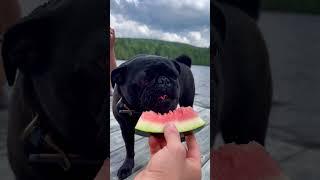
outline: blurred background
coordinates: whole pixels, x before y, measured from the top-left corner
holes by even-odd
[[[6,140],[7,132],[8,112],[7,114],[8,97],[10,94],[10,88],[7,86],[5,78],[1,71],[0,76],[0,180],[14,180],[14,177],[8,163],[7,156]],[[17,17],[20,8],[20,17],[27,16],[30,12],[43,3],[47,2],[47,0],[16,0],[18,1],[11,0],[2,0],[0,3],[0,27],[3,27],[6,23],[10,24],[14,24]],[[12,18],[7,18],[9,14]],[[0,34],[2,30],[4,30],[0,28]],[[18,2],[19,6],[16,6]],[[2,57],[0,60],[2,61]]]
[[[319,129],[320,125],[320,0],[261,0],[262,7],[260,17],[257,22],[265,38],[269,52],[273,81],[273,101],[271,113],[266,147],[274,159],[278,161],[285,173],[289,176],[291,180],[316,180],[320,179],[320,171],[318,170],[320,166],[320,133]],[[236,1],[240,3],[243,1]]]
[[[269,49],[271,66],[273,81],[273,106],[271,114],[269,133],[269,146],[273,147],[271,152],[275,158],[279,161],[281,166],[289,177],[293,180],[301,180],[305,179],[312,180],[320,179],[320,171],[318,170],[320,165],[320,102],[320,21],[320,0],[265,0],[262,1],[263,9],[260,19],[258,23],[265,37]]]
[[[316,0],[262,0],[262,5],[263,9],[268,10],[276,11],[280,11],[290,13],[296,13],[313,14],[315,15],[320,14],[320,1]]]

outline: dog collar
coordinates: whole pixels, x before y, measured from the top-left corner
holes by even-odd
[[[133,109],[130,109],[126,100],[124,99],[126,98],[121,97],[118,102],[117,105],[117,107],[119,114],[124,114],[128,115],[132,117],[132,116],[136,116],[138,117],[140,116],[142,112],[141,111],[137,111]]]
[[[22,142],[24,143],[25,149],[28,156],[28,160],[30,164],[40,165],[43,164],[57,164],[65,171],[69,171],[73,164],[79,164],[98,165],[102,160],[83,159],[83,157],[77,154],[67,153],[55,142],[51,135],[49,130],[45,127],[41,126],[39,113],[33,113],[32,117],[32,121],[28,124],[21,135]]]

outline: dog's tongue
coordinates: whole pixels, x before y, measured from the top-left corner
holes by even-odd
[[[168,96],[166,95],[162,95],[161,97],[160,95],[158,99],[160,100],[164,100],[168,98]]]

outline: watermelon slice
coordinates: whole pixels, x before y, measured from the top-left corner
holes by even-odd
[[[248,144],[239,145],[233,144],[228,144],[224,145],[217,150],[213,150],[211,161],[211,179],[216,180],[289,180],[282,172],[277,162],[272,159],[262,146],[255,142],[251,142]]]
[[[173,122],[180,133],[187,133],[191,131],[197,131],[204,127],[205,123],[198,115],[193,109],[192,107],[180,107],[175,110],[164,114],[156,113],[152,111],[149,111],[143,112],[138,121],[138,122],[135,127],[136,133],[143,136],[147,136],[152,133],[152,134],[157,133],[163,133],[164,129],[164,126],[169,122]]]

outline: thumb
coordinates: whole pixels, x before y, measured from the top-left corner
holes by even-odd
[[[164,128],[164,136],[167,143],[168,148],[176,146],[177,144],[181,144],[180,137],[180,135],[178,131],[173,123],[171,123],[167,124]]]

